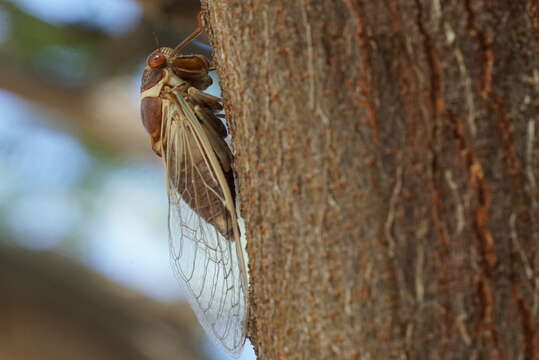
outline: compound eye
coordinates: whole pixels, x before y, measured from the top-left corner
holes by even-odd
[[[157,52],[159,53],[155,53],[149,56],[147,61],[148,65],[152,68],[157,68],[165,64],[166,62],[166,58],[164,54]]]

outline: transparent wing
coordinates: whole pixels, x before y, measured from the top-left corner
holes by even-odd
[[[177,95],[178,103],[169,107],[167,112],[166,137],[166,162],[168,184],[170,249],[172,265],[183,286],[197,318],[208,334],[229,353],[233,356],[239,356],[245,340],[247,313],[245,271],[241,252],[237,225],[236,216],[233,210],[233,201],[221,167],[212,149],[208,136],[192,111],[181,97]]]

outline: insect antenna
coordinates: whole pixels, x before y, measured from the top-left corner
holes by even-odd
[[[160,48],[159,38],[158,37],[156,32],[154,30],[153,32],[154,40],[156,44],[156,49],[159,48]]]

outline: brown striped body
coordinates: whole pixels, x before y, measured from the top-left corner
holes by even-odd
[[[195,139],[197,132],[187,123],[171,123],[174,111],[182,111],[177,97],[181,96],[192,110],[204,130],[204,135],[209,141],[227,181],[231,195],[235,196],[232,168],[232,155],[224,139],[227,135],[226,128],[216,114],[223,109],[219,99],[202,92],[213,82],[208,74],[209,68],[208,61],[201,55],[176,55],[172,48],[159,48],[150,55],[142,77],[141,92],[141,115],[143,124],[150,136],[152,148],[157,155],[164,158],[168,168],[168,180],[178,191],[183,201],[207,222],[215,226],[221,234],[227,238],[232,237],[232,228],[231,217],[224,201],[225,196],[218,181],[211,160]],[[183,126],[182,131],[186,134],[183,146],[185,151],[181,152],[175,147],[169,146],[171,127]],[[166,161],[167,158],[178,159],[174,161]],[[185,114],[174,118],[181,119]]]
[[[208,74],[210,67],[205,57],[197,55],[179,55],[180,51],[203,30],[203,15],[201,12],[197,29],[175,48],[159,48],[150,54],[142,77],[141,92],[141,114],[143,124],[149,134],[154,152],[162,158],[166,173],[169,208],[168,224],[169,234],[169,247],[173,268],[183,286],[184,292],[202,326],[217,345],[234,357],[241,353],[247,335],[248,305],[248,275],[236,212],[235,191],[232,167],[233,156],[225,139],[228,134],[224,123],[220,121],[222,106],[220,99],[202,92],[213,82]]]

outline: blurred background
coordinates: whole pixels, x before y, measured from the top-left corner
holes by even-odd
[[[150,149],[149,140],[141,124],[138,107],[140,79],[146,56],[157,46],[174,46],[196,27],[196,15],[200,5],[198,1],[164,0],[0,0],[0,359],[227,359],[226,355],[209,343],[183,299],[169,262],[166,218],[167,210],[162,165]],[[210,55],[211,50],[202,38],[185,51]],[[255,359],[252,349],[248,343],[241,359]],[[217,95],[220,89],[215,84],[210,91]]]

